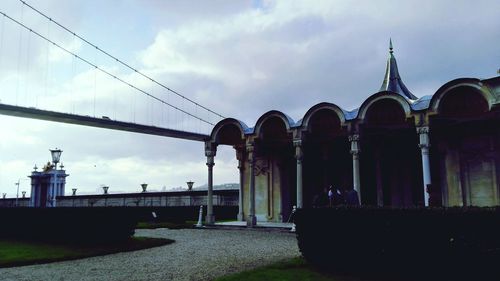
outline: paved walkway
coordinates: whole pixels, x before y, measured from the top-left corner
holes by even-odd
[[[257,222],[257,225],[253,228],[270,228],[274,229],[291,230],[293,225],[293,223],[287,223],[267,222]],[[216,222],[215,225],[217,227],[247,227],[247,222],[245,221],[229,221],[227,222]]]
[[[289,233],[263,230],[259,231],[207,229],[183,229],[179,230],[158,229],[154,230],[137,230],[136,235],[141,236],[170,238],[177,241],[172,244],[139,251],[115,254],[78,260],[12,268],[0,269],[0,280],[48,280],[52,281],[81,280],[195,280],[210,280],[220,276],[253,268],[280,260],[295,257],[300,255],[295,234]]]

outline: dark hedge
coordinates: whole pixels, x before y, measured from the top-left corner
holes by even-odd
[[[1,225],[0,230],[0,237],[31,240],[78,243],[101,243],[124,240],[134,234],[135,228],[138,221],[177,222],[183,222],[187,220],[197,221],[200,207],[83,207],[79,208],[67,207],[57,208],[0,208]],[[218,219],[235,218],[238,207],[230,207],[214,206],[214,213]],[[152,212],[156,213],[156,218],[153,217]],[[206,215],[206,206],[203,214]]]
[[[333,270],[351,270],[384,273],[412,273],[411,276],[422,278],[433,272],[441,273],[445,277],[462,277],[466,274],[482,274],[493,268],[500,262],[499,254],[500,244],[500,208],[389,208],[341,206],[333,208],[299,209],[295,216],[298,244],[303,256],[311,263]]]

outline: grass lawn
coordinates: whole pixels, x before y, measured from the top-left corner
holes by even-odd
[[[126,241],[118,243],[102,245],[73,245],[55,244],[39,242],[32,242],[9,240],[0,240],[0,268],[24,265],[45,263],[58,261],[78,259],[82,258],[109,254],[113,253],[140,250],[173,243],[175,241],[168,239],[137,237],[132,237]]]
[[[252,270],[246,271],[216,279],[216,281],[255,281],[266,280],[295,281],[340,281],[363,281],[374,280],[360,277],[338,274],[333,274],[322,271],[308,264],[301,258],[296,258],[284,261]]]

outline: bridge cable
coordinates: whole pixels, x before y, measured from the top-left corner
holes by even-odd
[[[29,86],[30,84],[28,78],[29,80],[30,68],[30,52],[31,36],[27,36],[26,57],[25,79],[25,94],[24,94],[26,101],[30,101],[29,94]]]
[[[23,34],[23,30],[21,26],[19,29],[18,52],[17,65],[17,80],[16,93],[15,104],[17,107],[19,98],[20,86],[21,83],[20,78],[21,74],[20,76],[21,70],[20,72],[21,64],[22,48]],[[24,6],[22,6],[21,9],[21,20],[23,20],[24,16]]]
[[[144,90],[139,88],[136,86],[109,72],[104,69],[99,67],[88,60],[74,53],[63,47],[57,43],[51,40],[20,22],[11,17],[5,13],[0,11],[0,14],[19,25],[28,30],[32,33],[49,42],[54,46],[71,55],[100,71],[105,74],[119,81],[159,102],[169,106],[181,112],[194,118],[204,122],[210,125],[215,126],[215,124],[203,119],[188,112],[161,99],[157,97],[152,95]]]
[[[46,62],[45,82],[45,94],[42,98],[42,100],[47,99],[49,95],[49,78],[50,66],[49,62],[50,46],[50,40],[51,39],[47,40]],[[47,22],[47,36],[49,39],[50,35],[50,24],[51,23]]]
[[[170,88],[147,75],[126,63],[104,50],[100,48],[96,45],[92,43],[53,19],[22,0],[18,0],[28,7],[43,17],[47,19],[71,34],[75,36],[81,40],[112,59],[147,79],[163,88],[192,103],[222,118],[226,118],[218,113],[190,99],[176,91]]]
[[[1,31],[0,38],[0,67],[4,66],[3,65],[3,53],[4,37],[4,33],[5,19],[3,16],[2,20],[1,27],[0,33]],[[0,101],[1,103],[1,99]]]

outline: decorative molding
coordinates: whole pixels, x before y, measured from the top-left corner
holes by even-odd
[[[428,126],[424,126],[422,127],[417,127],[416,130],[419,135],[419,142],[418,147],[422,149],[422,153],[427,154],[428,154],[428,148],[430,147],[429,134],[429,128]]]
[[[423,126],[421,127],[417,127],[416,129],[418,134],[428,134],[429,132],[429,127],[427,126]]]
[[[359,138],[360,140],[359,134],[348,135],[348,139],[351,144],[351,148],[350,152],[353,156],[357,158],[361,150],[360,151],[359,142]]]
[[[254,168],[255,176],[264,175],[266,175],[269,171],[269,166],[266,159],[258,159],[255,161]]]
[[[348,138],[349,142],[355,142],[359,141],[359,134],[351,134],[353,135],[349,135]]]

